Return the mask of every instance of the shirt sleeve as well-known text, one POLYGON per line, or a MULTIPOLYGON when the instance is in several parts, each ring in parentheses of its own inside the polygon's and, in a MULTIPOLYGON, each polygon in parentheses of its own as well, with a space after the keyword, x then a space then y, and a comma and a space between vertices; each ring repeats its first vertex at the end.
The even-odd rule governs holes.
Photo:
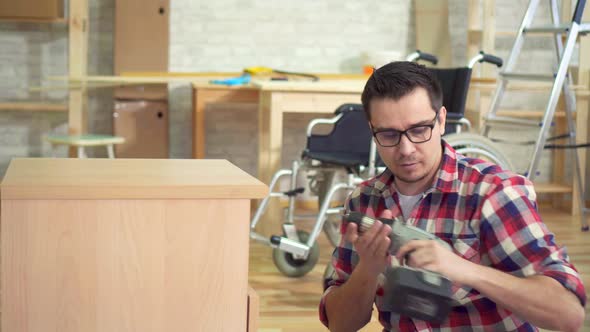
POLYGON ((536 197, 532 183, 523 177, 518 176, 504 180, 485 197, 482 207, 482 215, 480 228, 482 252, 482 258, 487 255, 492 267, 519 277, 525 277, 533 275, 544 275, 554 279, 577 296, 583 306, 586 302, 586 296, 584 286, 576 269, 569 261, 566 248, 557 246, 554 236, 540 218, 535 201, 536 197))
MULTIPOLYGON (((328 319, 325 306, 326 302, 326 296, 334 289, 344 284, 346 280, 348 280, 354 268, 358 262, 358 256, 354 250, 352 244, 344 240, 344 235, 346 231, 347 223, 343 218, 340 229, 341 240, 339 245, 333 251, 331 262, 333 272, 331 276, 324 280, 324 291, 319 306, 319 313, 320 321, 328 328, 328 319)), ((360 190, 357 188, 348 196, 344 206, 345 206, 345 213, 353 211, 360 194, 360 190)))

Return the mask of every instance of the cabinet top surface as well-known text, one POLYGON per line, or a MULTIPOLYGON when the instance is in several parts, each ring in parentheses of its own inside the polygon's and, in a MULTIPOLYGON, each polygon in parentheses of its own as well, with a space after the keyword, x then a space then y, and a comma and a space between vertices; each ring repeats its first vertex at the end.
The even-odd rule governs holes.
POLYGON ((180 159, 85 159, 63 158, 15 158, 11 162, 1 185, 2 199, 141 199, 226 198, 230 199, 243 198, 261 198, 267 196, 268 190, 266 185, 226 160, 180 159))

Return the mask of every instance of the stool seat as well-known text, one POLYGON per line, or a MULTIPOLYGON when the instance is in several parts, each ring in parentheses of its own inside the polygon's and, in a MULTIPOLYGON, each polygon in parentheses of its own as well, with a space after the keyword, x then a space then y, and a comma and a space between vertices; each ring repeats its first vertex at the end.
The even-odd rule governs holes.
POLYGON ((67 135, 49 134, 44 138, 53 145, 66 145, 78 147, 78 158, 86 158, 84 147, 95 146, 106 146, 109 158, 114 158, 114 144, 120 144, 125 142, 125 138, 116 136, 91 134, 77 135, 67 135))

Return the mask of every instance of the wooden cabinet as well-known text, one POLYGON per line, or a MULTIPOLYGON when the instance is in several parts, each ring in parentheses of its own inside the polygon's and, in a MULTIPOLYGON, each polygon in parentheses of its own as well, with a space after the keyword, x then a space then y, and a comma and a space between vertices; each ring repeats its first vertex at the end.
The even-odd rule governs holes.
POLYGON ((248 300, 248 266, 250 199, 265 197, 269 188, 225 160, 48 159, 13 159, 1 185, 1 282, 2 330, 26 332, 39 331, 98 331, 246 331, 248 326, 255 326, 248 312, 255 316, 257 309, 247 307, 256 301, 248 300))

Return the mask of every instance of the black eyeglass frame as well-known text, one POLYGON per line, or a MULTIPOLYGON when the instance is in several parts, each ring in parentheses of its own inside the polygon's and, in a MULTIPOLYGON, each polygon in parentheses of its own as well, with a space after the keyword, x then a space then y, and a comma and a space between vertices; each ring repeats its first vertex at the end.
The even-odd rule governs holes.
POLYGON ((395 147, 401 143, 402 135, 405 135, 411 143, 417 144, 424 143, 428 141, 432 138, 432 133, 438 119, 440 108, 435 114, 435 116, 431 124, 414 126, 403 131, 399 131, 391 128, 377 130, 373 130, 372 133, 373 136, 379 145, 383 147, 395 147), (398 140, 396 144, 390 145, 385 145, 380 142, 377 135, 383 132, 392 132, 399 133, 398 140), (423 140, 415 141, 407 134, 408 132, 418 128, 424 128, 426 127, 430 128, 430 134, 428 138, 423 140))

